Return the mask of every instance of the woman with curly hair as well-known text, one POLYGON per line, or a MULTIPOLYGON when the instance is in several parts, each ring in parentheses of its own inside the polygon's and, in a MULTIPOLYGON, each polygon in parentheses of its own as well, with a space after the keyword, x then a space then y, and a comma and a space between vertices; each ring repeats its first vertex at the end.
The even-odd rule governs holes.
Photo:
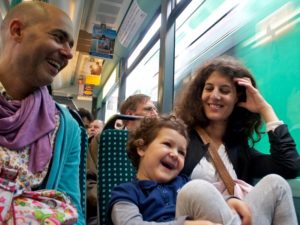
POLYGON ((190 140, 182 173, 189 176, 193 179, 202 179, 212 183, 225 196, 231 194, 221 176, 210 155, 210 148, 215 149, 233 181, 239 179, 251 184, 255 178, 263 178, 242 201, 231 206, 240 216, 243 221, 250 216, 254 224, 297 224, 296 216, 291 195, 291 191, 287 183, 283 178, 295 178, 298 174, 300 160, 295 143, 284 123, 280 121, 271 105, 265 100, 256 87, 256 83, 250 71, 237 60, 228 56, 222 56, 208 61, 200 67, 178 96, 175 105, 175 114, 187 124, 190 140), (261 153, 254 148, 254 144, 261 139, 260 129, 264 120, 270 143, 270 155, 261 153), (275 200, 276 196, 283 195, 290 199, 283 211, 278 212, 278 206, 274 212, 266 213, 266 210, 273 208, 266 205, 275 200), (286 219, 290 219, 288 223, 286 219))

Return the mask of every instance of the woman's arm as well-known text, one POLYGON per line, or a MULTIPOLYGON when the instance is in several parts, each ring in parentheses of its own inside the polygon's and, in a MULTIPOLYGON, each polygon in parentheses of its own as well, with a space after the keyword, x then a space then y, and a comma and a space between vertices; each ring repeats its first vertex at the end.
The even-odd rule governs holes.
POLYGON ((235 78, 234 80, 237 84, 246 87, 246 102, 240 102, 239 106, 243 107, 250 111, 255 113, 259 113, 264 121, 267 125, 267 129, 269 137, 270 145, 270 149, 271 155, 266 155, 256 151, 250 151, 251 163, 250 165, 252 174, 255 176, 261 177, 271 173, 275 173, 280 175, 286 178, 293 178, 297 176, 300 166, 300 160, 299 156, 297 152, 295 143, 288 130, 286 125, 282 124, 272 107, 264 98, 261 94, 252 84, 249 78, 235 78))
POLYGON ((287 125, 283 124, 277 127, 274 131, 269 131, 268 134, 270 145, 270 154, 263 154, 253 149, 250 149, 249 152, 251 163, 249 164, 251 168, 249 168, 254 177, 259 178, 272 173, 278 174, 282 176, 287 179, 291 179, 297 177, 300 169, 300 158, 298 153, 296 149, 296 145, 288 130, 287 125))

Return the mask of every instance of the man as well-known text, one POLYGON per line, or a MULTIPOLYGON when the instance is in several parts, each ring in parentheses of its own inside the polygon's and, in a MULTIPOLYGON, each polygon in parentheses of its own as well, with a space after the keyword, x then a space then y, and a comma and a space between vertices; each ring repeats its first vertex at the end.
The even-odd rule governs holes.
POLYGON ((87 224, 90 225, 96 225, 98 221, 97 220, 97 181, 97 158, 98 144, 100 137, 100 135, 103 129, 104 125, 103 121, 96 119, 90 125, 88 129, 89 143, 89 149, 87 155, 87 185, 86 183, 87 189, 87 224))
POLYGON ((73 27, 72 22, 66 13, 53 5, 35 1, 20 3, 8 12, 1 25, 0 62, 0 82, 5 90, 0 93, 0 155, 5 153, 7 157, 0 157, 0 164, 17 169, 19 173, 16 182, 21 182, 21 175, 24 182, 29 182, 30 188, 39 189, 54 189, 65 192, 69 196, 76 207, 79 215, 78 224, 85 224, 82 213, 80 201, 79 174, 80 146, 80 128, 67 109, 55 104, 48 91, 46 86, 51 84, 56 75, 67 65, 72 56, 71 49, 73 45, 73 27), (13 156, 14 160, 8 160, 13 156))
POLYGON ((102 121, 98 119, 97 119, 93 121, 92 121, 89 126, 88 131, 88 135, 90 140, 91 139, 95 136, 101 133, 104 126, 104 125, 103 121, 102 121))
POLYGON ((79 114, 81 118, 85 128, 88 129, 93 120, 93 114, 92 116, 91 112, 84 108, 79 108, 78 110, 78 114, 79 114))
MULTIPOLYGON (((127 115, 144 116, 157 116, 158 114, 156 106, 154 104, 149 96, 142 94, 136 94, 130 96, 121 104, 120 109, 120 113, 123 114, 127 115)), ((133 130, 139 125, 139 121, 135 120, 137 121, 123 121, 123 123, 126 127, 129 130, 133 130)))

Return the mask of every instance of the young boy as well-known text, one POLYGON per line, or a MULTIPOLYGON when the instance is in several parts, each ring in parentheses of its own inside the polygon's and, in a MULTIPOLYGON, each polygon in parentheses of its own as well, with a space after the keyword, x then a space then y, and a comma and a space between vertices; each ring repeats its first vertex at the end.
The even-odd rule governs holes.
POLYGON ((140 126, 134 132, 129 135, 127 150, 128 156, 137 171, 136 177, 133 181, 121 184, 113 189, 110 204, 109 202, 108 219, 111 224, 118 225, 128 224, 133 225, 154 224, 175 225, 217 225, 213 221, 225 224, 240 224, 240 220, 236 213, 233 213, 222 198, 218 196, 222 201, 211 201, 211 195, 202 196, 201 190, 209 188, 213 196, 220 195, 211 184, 204 181, 193 181, 185 185, 189 181, 188 177, 179 175, 184 165, 184 161, 188 142, 188 138, 185 124, 180 120, 173 116, 162 116, 158 117, 144 118, 141 122, 140 126), (178 214, 175 218, 175 210, 178 214))

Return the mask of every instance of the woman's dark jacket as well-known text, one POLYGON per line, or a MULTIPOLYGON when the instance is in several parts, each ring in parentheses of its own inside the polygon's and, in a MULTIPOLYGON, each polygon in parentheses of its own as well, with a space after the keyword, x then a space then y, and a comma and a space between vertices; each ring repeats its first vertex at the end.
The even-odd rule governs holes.
MULTIPOLYGON (((297 152, 295 143, 288 130, 285 124, 278 126, 274 131, 269 131, 268 135, 270 143, 270 155, 264 154, 252 148, 246 142, 244 145, 240 144, 234 144, 225 142, 225 146, 228 156, 232 163, 238 178, 252 184, 254 178, 260 178, 266 175, 273 173, 280 175, 285 178, 288 179, 294 178, 299 175, 300 165, 300 158, 297 152)), ((187 150, 184 168, 182 172, 189 177, 197 164, 207 152, 207 148, 195 130, 192 130, 189 135, 190 141, 187 150)))

